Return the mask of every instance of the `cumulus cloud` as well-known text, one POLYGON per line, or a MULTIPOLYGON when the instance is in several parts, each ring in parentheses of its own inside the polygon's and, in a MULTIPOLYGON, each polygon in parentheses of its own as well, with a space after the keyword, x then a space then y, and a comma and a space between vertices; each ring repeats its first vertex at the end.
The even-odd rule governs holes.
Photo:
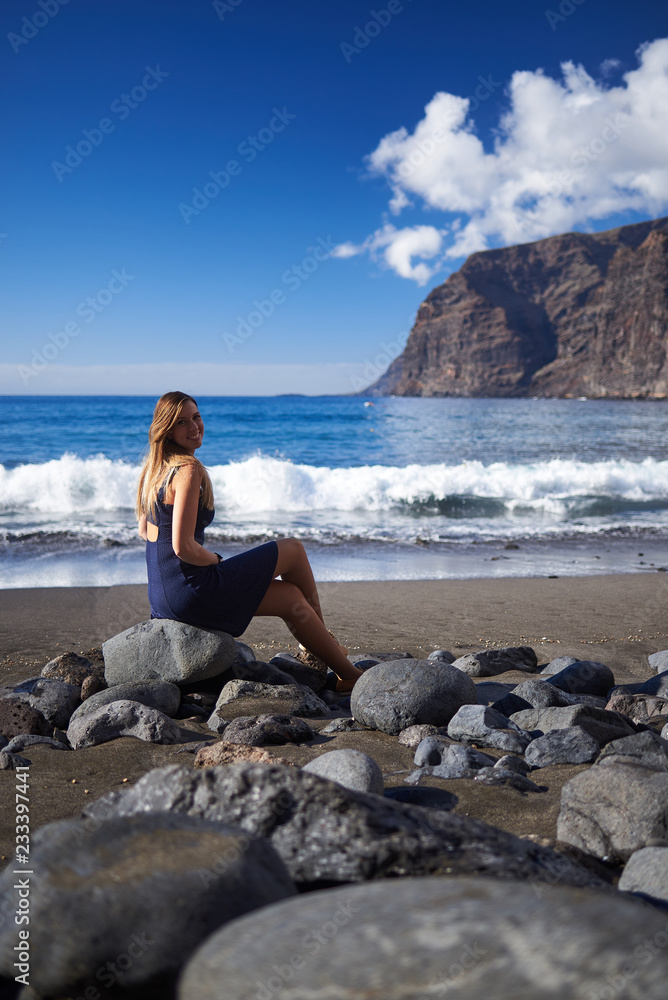
MULTIPOLYGON (((371 173, 385 177, 393 193, 387 209, 396 217, 411 206, 448 214, 439 223, 399 228, 387 222, 361 243, 343 243, 335 253, 342 258, 368 252, 400 275, 423 284, 447 261, 488 247, 526 242, 578 228, 595 228, 596 222, 626 211, 658 216, 668 208, 668 39, 660 39, 639 48, 637 68, 624 74, 618 86, 595 81, 582 65, 562 63, 562 79, 553 79, 540 70, 514 72, 508 87, 508 109, 500 118, 492 148, 487 150, 476 132, 471 99, 439 91, 426 106, 424 116, 411 132, 403 127, 384 136, 366 160, 371 173)), ((612 69, 613 60, 606 60, 606 69, 612 69)))

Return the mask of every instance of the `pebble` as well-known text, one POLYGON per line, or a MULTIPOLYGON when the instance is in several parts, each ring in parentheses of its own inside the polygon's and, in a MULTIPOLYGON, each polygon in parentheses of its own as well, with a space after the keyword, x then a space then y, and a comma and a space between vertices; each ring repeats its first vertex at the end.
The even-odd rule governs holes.
POLYGON ((546 788, 538 786, 524 775, 513 769, 503 768, 499 768, 495 765, 494 767, 487 767, 479 769, 474 775, 473 780, 486 785, 495 785, 511 787, 522 793, 547 791, 546 788))
POLYGON ((364 673, 357 682, 351 695, 351 710, 354 718, 368 728, 396 735, 410 726, 424 723, 440 726, 446 725, 463 704, 478 702, 473 681, 452 665, 432 660, 401 659, 394 661, 381 662, 364 673))
POLYGON ((100 667, 94 666, 90 660, 73 652, 66 652, 51 660, 43 667, 41 673, 43 677, 56 679, 81 687, 86 678, 102 674, 104 670, 100 667))
POLYGON ((340 718, 333 720, 320 730, 320 733, 328 735, 342 732, 365 731, 366 727, 357 722, 351 718, 340 718))
POLYGON ((438 649, 430 653, 427 658, 430 660, 436 660, 452 664, 457 659, 449 650, 438 649))
POLYGON ((340 749, 324 753, 305 765, 302 770, 338 783, 344 787, 355 791, 372 793, 382 795, 384 791, 384 782, 382 772, 375 760, 365 753, 352 749, 340 749))

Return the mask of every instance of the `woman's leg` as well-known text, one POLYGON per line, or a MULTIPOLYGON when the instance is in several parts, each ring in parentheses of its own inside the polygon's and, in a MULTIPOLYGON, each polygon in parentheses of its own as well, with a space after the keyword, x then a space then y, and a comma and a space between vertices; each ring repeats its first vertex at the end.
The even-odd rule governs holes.
POLYGON ((339 645, 327 630, 321 618, 312 604, 297 585, 284 579, 272 581, 255 614, 259 616, 274 616, 282 618, 292 633, 297 639, 336 673, 340 680, 336 690, 343 691, 350 690, 362 672, 350 662, 339 645))
POLYGON ((281 576, 282 580, 296 585, 322 622, 324 622, 317 588, 311 567, 304 546, 299 540, 292 538, 278 540, 278 557, 274 576, 281 576))

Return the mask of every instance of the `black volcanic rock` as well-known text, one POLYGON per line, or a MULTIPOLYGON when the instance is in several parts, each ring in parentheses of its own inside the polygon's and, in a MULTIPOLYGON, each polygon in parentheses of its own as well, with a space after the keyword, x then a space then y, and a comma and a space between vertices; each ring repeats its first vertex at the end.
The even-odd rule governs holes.
POLYGON ((533 243, 471 254, 461 269, 432 291, 421 306, 404 351, 377 382, 364 391, 364 395, 497 397, 520 396, 616 398, 664 398, 668 393, 668 217, 594 234, 568 233, 533 243))

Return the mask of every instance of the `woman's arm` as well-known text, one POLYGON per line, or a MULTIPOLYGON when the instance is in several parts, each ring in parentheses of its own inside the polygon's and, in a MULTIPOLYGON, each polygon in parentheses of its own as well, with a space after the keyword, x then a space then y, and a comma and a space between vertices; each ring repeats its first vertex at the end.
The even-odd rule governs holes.
POLYGON ((144 541, 148 540, 147 527, 147 518, 145 514, 141 514, 138 520, 138 532, 140 536, 144 541))
POLYGON ((189 564, 197 566, 213 565, 219 562, 218 556, 195 541, 194 537, 200 497, 201 474, 195 466, 189 464, 180 467, 172 481, 174 494, 172 530, 172 541, 173 549, 178 558, 189 564))

